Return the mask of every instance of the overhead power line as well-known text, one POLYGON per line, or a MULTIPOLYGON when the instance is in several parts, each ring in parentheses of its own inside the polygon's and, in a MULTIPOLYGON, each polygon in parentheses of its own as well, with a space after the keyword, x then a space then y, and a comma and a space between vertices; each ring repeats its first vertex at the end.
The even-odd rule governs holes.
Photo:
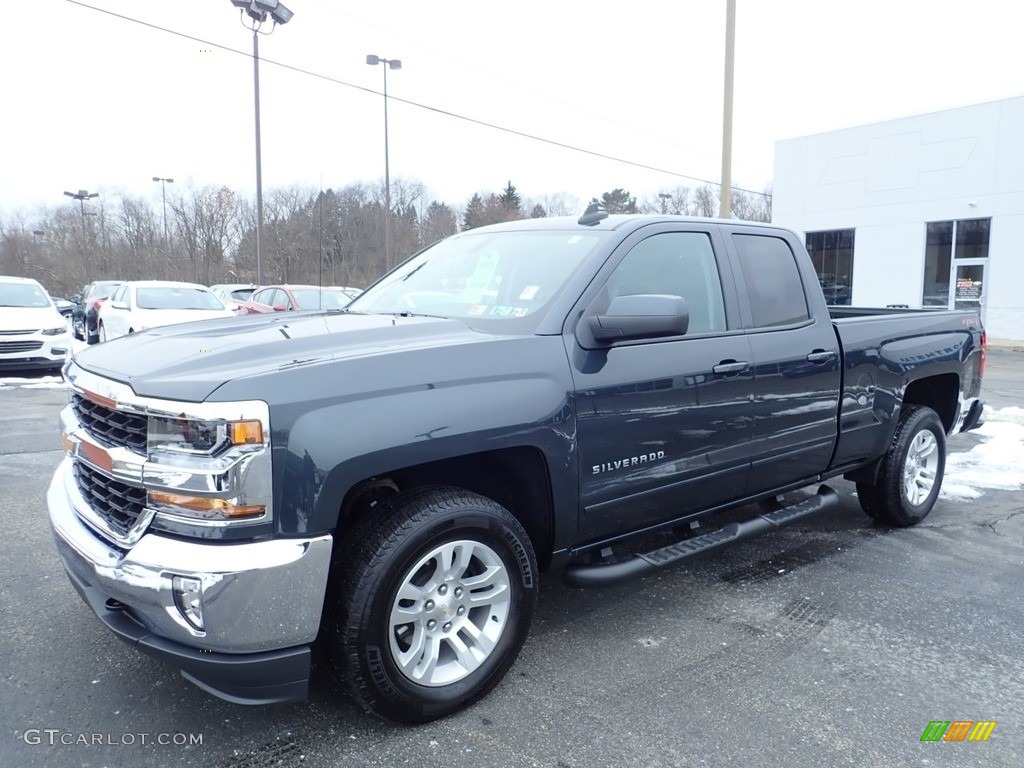
MULTIPOLYGON (((388 95, 391 100, 448 117, 560 148, 615 162, 704 184, 721 187, 719 182, 619 157, 511 128, 400 97, 388 95)), ((67 0, 69 3, 143 26, 249 58, 253 55, 248 52, 106 9, 94 6, 79 0, 67 0)), ((372 88, 347 82, 334 77, 261 56, 259 61, 294 72, 378 96, 384 95, 372 88)), ((769 193, 732 186, 730 190, 771 198, 769 193)))

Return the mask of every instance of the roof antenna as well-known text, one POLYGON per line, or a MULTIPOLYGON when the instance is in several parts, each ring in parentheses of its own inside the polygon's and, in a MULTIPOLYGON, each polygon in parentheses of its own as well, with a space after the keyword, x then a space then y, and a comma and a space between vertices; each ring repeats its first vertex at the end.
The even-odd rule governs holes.
POLYGON ((584 213, 578 220, 578 224, 586 226, 593 226, 609 216, 608 210, 599 202, 595 201, 589 205, 584 213))

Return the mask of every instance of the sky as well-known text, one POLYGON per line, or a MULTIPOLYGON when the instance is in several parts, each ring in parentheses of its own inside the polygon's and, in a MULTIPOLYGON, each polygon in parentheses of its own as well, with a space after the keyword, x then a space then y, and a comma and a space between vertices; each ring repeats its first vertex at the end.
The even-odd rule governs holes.
MULTIPOLYGON (((382 184, 384 172, 383 67, 366 65, 367 53, 402 60, 402 69, 388 71, 390 178, 424 183, 430 196, 460 207, 476 192, 499 192, 510 180, 525 199, 566 193, 582 203, 620 186, 643 200, 672 189, 721 179, 725 0, 670 0, 519 2, 285 0, 295 17, 260 41, 263 187, 340 187, 355 183, 382 184), (480 122, 545 139, 551 144, 495 129, 480 122)), ((228 0, 25 0, 4 3, 0 40, 3 115, 0 119, 0 217, 71 204, 63 190, 140 195, 159 205, 160 187, 151 177, 173 177, 168 194, 215 183, 252 197, 255 190, 252 35, 228 0), (93 8, 144 21, 146 26, 93 8)), ((760 191, 772 183, 775 141, 852 126, 1024 95, 1024 2, 1015 0, 737 0, 732 179, 736 187, 760 191)))

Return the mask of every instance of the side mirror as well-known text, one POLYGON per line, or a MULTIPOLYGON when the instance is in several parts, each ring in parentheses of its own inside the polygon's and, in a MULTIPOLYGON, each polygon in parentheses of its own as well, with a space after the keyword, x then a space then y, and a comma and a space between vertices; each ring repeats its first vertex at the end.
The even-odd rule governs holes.
POLYGON ((685 299, 679 296, 650 294, 615 296, 604 314, 588 317, 589 328, 595 340, 606 342, 618 340, 637 339, 684 335, 688 327, 688 311, 685 299))
POLYGON ((275 304, 272 309, 276 312, 281 312, 286 311, 286 305, 282 304, 275 304))
POLYGON ((126 302, 116 301, 111 301, 111 307, 116 309, 120 309, 127 310, 128 306, 126 302))

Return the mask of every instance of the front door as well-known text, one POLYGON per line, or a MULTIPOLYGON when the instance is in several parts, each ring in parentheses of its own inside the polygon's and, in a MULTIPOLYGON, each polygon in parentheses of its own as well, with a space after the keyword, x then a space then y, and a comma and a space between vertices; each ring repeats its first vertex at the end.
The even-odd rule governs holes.
POLYGON ((579 453, 581 462, 582 539, 593 540, 675 519, 745 494, 748 470, 753 366, 749 341, 741 329, 729 263, 716 260, 716 233, 706 227, 659 224, 638 231, 623 243, 584 300, 583 318, 566 340, 575 384, 579 453), (600 313, 616 295, 663 294, 682 296, 688 304, 689 328, 682 336, 603 344, 590 343, 580 329, 590 313, 600 313))

